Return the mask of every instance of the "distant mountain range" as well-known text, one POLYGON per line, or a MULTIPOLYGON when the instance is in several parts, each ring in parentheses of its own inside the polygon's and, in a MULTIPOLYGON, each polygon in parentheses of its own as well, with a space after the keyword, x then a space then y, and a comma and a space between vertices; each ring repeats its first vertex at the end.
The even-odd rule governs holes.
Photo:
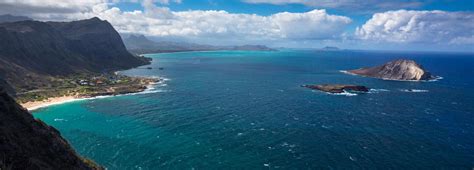
MULTIPOLYGON (((137 57, 128 52, 124 45, 120 36, 112 26, 111 24, 98 18, 91 18, 91 19, 69 22, 45 22, 26 20, 0 23, 0 79, 4 79, 9 84, 17 90, 30 90, 42 86, 47 86, 49 82, 56 76, 64 76, 77 73, 98 72, 112 71, 131 68, 149 63, 148 60, 142 57, 137 57)), ((15 20, 15 17, 8 16, 3 18, 9 18, 8 21, 15 20)), ((0 81, 0 85, 5 84, 5 81, 0 81)), ((22 17, 16 17, 17 20, 22 17)))
POLYGON ((182 42, 164 41, 153 41, 149 39, 143 35, 131 35, 123 39, 124 43, 127 49, 131 52, 136 54, 153 53, 169 52, 190 51, 199 51, 222 50, 241 50, 264 51, 271 51, 275 49, 273 49, 263 45, 253 45, 231 46, 218 46, 206 45, 191 43, 182 42))
POLYGON ((9 22, 15 22, 19 21, 34 20, 30 18, 29 17, 21 16, 15 16, 8 14, 4 15, 0 15, 0 23, 9 22))

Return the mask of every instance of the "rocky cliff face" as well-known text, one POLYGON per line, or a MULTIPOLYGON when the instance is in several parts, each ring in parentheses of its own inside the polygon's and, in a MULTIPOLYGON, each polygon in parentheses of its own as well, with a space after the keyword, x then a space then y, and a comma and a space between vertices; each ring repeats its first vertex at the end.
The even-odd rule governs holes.
POLYGON ((38 120, 34 119, 31 114, 19 105, 0 87, 0 169, 102 169, 86 159, 79 157, 66 140, 61 137, 59 132, 55 129, 38 120))
POLYGON ((25 21, 2 23, 0 25, 0 75, 15 88, 24 88, 24 86, 40 86, 47 83, 52 76, 62 76, 76 73, 112 71, 131 68, 148 63, 146 59, 134 56, 129 53, 124 46, 120 36, 108 22, 93 17, 92 19, 69 22, 51 22, 25 21))
POLYGON ((423 67, 412 60, 403 60, 402 59, 398 60, 392 61, 380 66, 352 70, 346 71, 353 74, 371 77, 384 79, 389 80, 410 80, 414 81, 435 79, 436 77, 426 70, 423 67))

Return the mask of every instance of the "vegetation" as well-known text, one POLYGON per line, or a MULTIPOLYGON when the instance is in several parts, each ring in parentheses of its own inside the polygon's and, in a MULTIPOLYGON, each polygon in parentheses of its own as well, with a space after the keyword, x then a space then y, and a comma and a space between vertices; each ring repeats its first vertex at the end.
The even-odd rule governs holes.
POLYGON ((18 93, 17 94, 17 101, 24 103, 34 101, 42 101, 52 97, 68 96, 91 97, 102 95, 113 95, 137 92, 145 90, 147 85, 161 80, 158 79, 135 77, 131 77, 122 75, 108 73, 106 74, 79 74, 66 77, 56 77, 52 79, 51 83, 48 83, 36 88, 27 88, 18 93))

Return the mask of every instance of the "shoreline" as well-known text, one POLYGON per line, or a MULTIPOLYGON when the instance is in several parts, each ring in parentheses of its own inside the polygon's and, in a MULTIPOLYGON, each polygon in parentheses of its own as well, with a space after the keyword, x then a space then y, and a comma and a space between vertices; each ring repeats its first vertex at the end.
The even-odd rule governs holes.
POLYGON ((52 97, 42 101, 36 101, 32 102, 20 103, 21 106, 31 112, 32 111, 37 110, 41 108, 62 104, 71 102, 83 100, 87 99, 86 97, 72 96, 62 96, 60 97, 52 97))
POLYGON ((117 94, 103 95, 90 96, 82 95, 68 95, 57 97, 52 97, 45 99, 47 100, 39 101, 32 101, 24 103, 19 103, 23 108, 27 109, 30 113, 33 111, 51 106, 63 104, 73 102, 85 100, 89 100, 96 99, 111 97, 127 95, 138 94, 142 93, 155 89, 155 86, 164 82, 165 79, 160 79, 160 81, 148 83, 145 88, 140 91, 133 91, 126 93, 117 94))
POLYGON ((339 72, 349 75, 356 76, 371 78, 376 79, 391 81, 408 82, 435 82, 444 79, 444 77, 440 76, 435 76, 435 78, 428 80, 405 80, 389 79, 373 77, 365 75, 357 74, 350 72, 347 70, 339 70, 339 72))

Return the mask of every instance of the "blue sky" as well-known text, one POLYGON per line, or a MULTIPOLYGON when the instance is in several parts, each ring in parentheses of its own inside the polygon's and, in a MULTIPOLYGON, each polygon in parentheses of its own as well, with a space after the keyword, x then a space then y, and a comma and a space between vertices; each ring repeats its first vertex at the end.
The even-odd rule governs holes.
MULTIPOLYGON (((272 4, 262 3, 258 4, 246 3, 240 0, 190 0, 179 3, 175 3, 171 2, 167 5, 171 10, 176 11, 199 10, 223 10, 234 13, 243 13, 263 15, 269 15, 280 12, 305 12, 317 8, 295 3, 295 4, 274 5, 272 4)), ((432 0, 428 1, 416 1, 424 3, 420 6, 412 9, 429 10, 459 11, 470 11, 474 10, 474 1, 470 0, 432 0)), ((120 9, 129 11, 136 10, 143 10, 143 7, 139 3, 127 2, 120 2, 113 5, 122 8, 120 9)), ((339 14, 358 15, 361 13, 357 13, 348 9, 331 8, 327 10, 339 14)), ((395 10, 399 8, 391 8, 395 10)), ((398 2, 397 0, 392 2, 398 2)))
POLYGON ((28 16, 38 20, 68 21, 96 17, 109 21, 123 36, 134 34, 143 34, 155 40, 161 40, 182 41, 207 44, 224 45, 262 44, 274 47, 307 48, 318 48, 326 46, 337 46, 342 48, 387 50, 436 51, 465 51, 474 52, 474 1, 470 0, 84 0, 80 1, 52 0, 5 1, 0 0, 0 14, 6 13, 28 16))
MULTIPOLYGON (((205 10, 224 10, 233 13, 237 13, 256 14, 266 16, 281 12, 306 12, 315 9, 319 9, 318 7, 306 6, 302 4, 290 4, 278 5, 262 3, 258 4, 246 3, 240 0, 189 0, 181 3, 175 3, 171 2, 165 6, 169 7, 173 11, 205 10)), ((456 11, 474 11, 474 0, 429 0, 427 1, 417 1, 422 3, 422 5, 418 7, 408 8, 391 8, 391 10, 402 9, 431 10, 456 11)), ((347 29, 354 29, 359 25, 361 25, 371 17, 373 12, 378 12, 383 11, 382 9, 376 10, 368 8, 366 12, 364 9, 355 11, 350 9, 332 8, 325 9, 330 13, 350 16, 354 21, 352 25, 353 26, 347 29)), ((126 2, 120 2, 114 5, 123 10, 129 11, 138 10, 143 10, 143 6, 138 3, 126 2)), ((397 3, 397 0, 393 1, 397 3)))

